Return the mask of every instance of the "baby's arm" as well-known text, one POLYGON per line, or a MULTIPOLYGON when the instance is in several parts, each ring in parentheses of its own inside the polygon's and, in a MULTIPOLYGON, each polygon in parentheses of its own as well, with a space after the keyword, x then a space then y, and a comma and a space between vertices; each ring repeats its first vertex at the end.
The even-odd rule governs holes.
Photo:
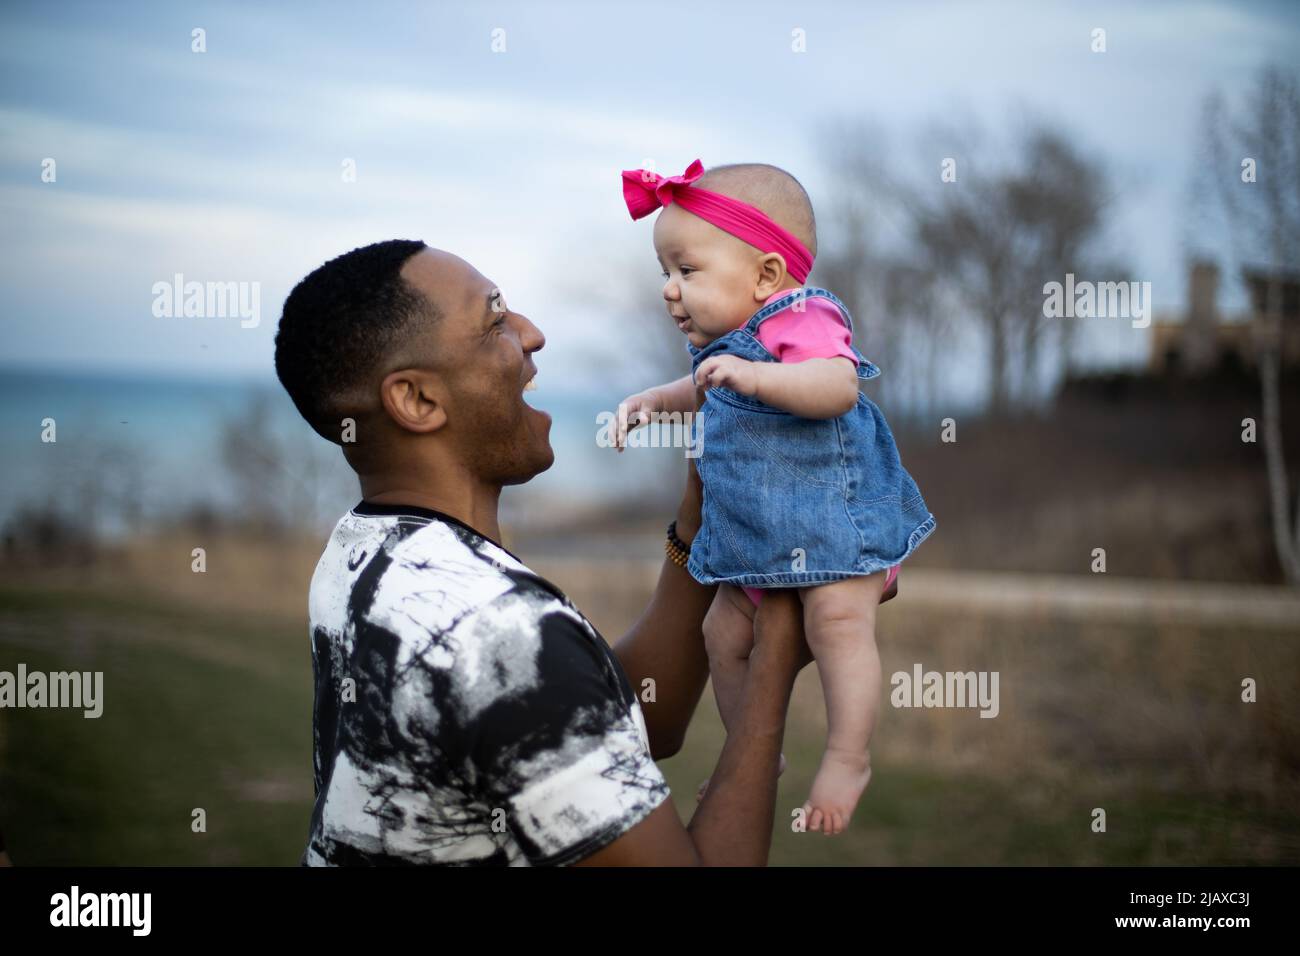
POLYGON ((650 388, 625 398, 618 406, 615 447, 621 452, 626 445, 626 438, 628 431, 649 422, 651 415, 661 413, 690 413, 696 411, 696 388, 689 374, 680 379, 650 388))
POLYGON ((701 362, 696 371, 697 382, 704 387, 723 386, 800 417, 815 419, 835 418, 846 413, 858 402, 858 382, 855 362, 843 357, 813 358, 798 362, 753 362, 731 355, 718 355, 701 362))
POLYGON ((662 385, 657 386, 647 391, 659 393, 662 402, 660 410, 664 412, 692 412, 696 410, 696 388, 691 376, 688 374, 679 379, 662 385))

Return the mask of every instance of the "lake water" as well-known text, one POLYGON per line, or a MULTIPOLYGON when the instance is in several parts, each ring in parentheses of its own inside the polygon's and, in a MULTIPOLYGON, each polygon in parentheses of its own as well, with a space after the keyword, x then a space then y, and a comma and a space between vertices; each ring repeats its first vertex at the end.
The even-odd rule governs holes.
MULTIPOLYGON (((48 505, 71 517, 92 510, 102 531, 117 533, 203 505, 226 511, 239 510, 259 488, 301 505, 314 525, 326 528, 358 498, 355 480, 337 448, 312 433, 276 381, 194 381, 58 371, 0 370, 0 524, 5 524, 19 507, 48 505), (267 450, 265 476, 259 479, 256 467, 238 475, 222 461, 222 426, 255 413, 242 433, 257 436, 252 446, 267 450), (55 442, 42 442, 43 420, 55 421, 55 442)), ((502 519, 526 525, 531 516, 549 516, 631 498, 670 499, 685 473, 681 448, 634 448, 621 455, 597 444, 597 414, 612 408, 618 397, 552 391, 543 387, 527 394, 528 401, 553 415, 551 437, 556 465, 526 485, 504 491, 502 519)))

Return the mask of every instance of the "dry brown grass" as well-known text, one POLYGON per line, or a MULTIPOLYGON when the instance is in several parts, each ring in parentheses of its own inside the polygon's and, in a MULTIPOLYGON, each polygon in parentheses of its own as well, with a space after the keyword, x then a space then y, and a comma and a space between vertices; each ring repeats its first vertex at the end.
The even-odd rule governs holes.
MULTIPOLYGON (((1078 863, 1299 862, 1300 850, 1300 627, 1265 629, 1155 617, 1063 614, 1033 603, 968 612, 930 600, 905 575, 901 599, 882 607, 878 638, 887 685, 872 754, 877 773, 849 839, 820 845, 785 833, 779 811, 773 862, 802 863, 1078 863), (896 709, 888 705, 888 676, 919 663, 928 671, 998 671, 1001 714, 982 720, 975 709, 896 709), (1087 815, 1098 805, 1107 809, 1115 836, 1110 843, 1090 838, 1087 815), (1250 676, 1258 683, 1258 703, 1241 702, 1241 681, 1250 676)), ((283 680, 296 658, 309 673, 305 636, 307 586, 322 543, 315 539, 275 540, 177 533, 127 543, 88 567, 7 571, 10 588, 110 595, 129 603, 138 596, 176 608, 176 626, 149 630, 150 640, 176 643, 175 651, 187 654, 185 614, 236 614, 272 622, 282 663, 266 680, 283 680), (192 572, 190 552, 196 545, 207 548, 207 573, 192 572)), ((567 592, 610 641, 620 636, 645 607, 658 569, 655 558, 576 560, 569 555, 534 554, 524 547, 521 556, 567 592)), ((815 668, 808 668, 796 682, 785 748, 792 765, 781 785, 781 807, 802 803, 825 736, 823 701, 815 668)), ((695 786, 712 769, 724 735, 708 690, 682 753, 664 764, 682 817, 690 818, 695 786)), ((221 649, 194 646, 191 658, 204 663, 221 649)), ((110 636, 129 626, 104 619, 95 626, 110 636)))
MULTIPOLYGON (((1217 849, 1204 851, 1217 861, 1300 861, 1300 701, 1293 692, 1300 684, 1300 620, 1284 630, 1187 623, 1131 613, 1125 621, 1106 613, 1093 621, 1075 611, 1065 616, 1037 607, 968 613, 911 599, 904 579, 903 596, 881 609, 878 638, 886 683, 872 760, 887 773, 905 768, 951 781, 983 779, 1016 795, 1001 811, 1018 820, 1076 815, 1083 834, 1091 808, 1101 805, 1120 818, 1140 812, 1147 839, 1138 861, 1189 862, 1188 849, 1213 837, 1217 849), (889 705, 889 676, 920 663, 926 671, 998 671, 1001 713, 994 719, 981 718, 976 710, 895 708, 889 705), (1249 676, 1258 683, 1258 702, 1243 703, 1241 681, 1249 676)), ((653 576, 643 565, 554 560, 549 564, 550 576, 590 613, 609 639, 621 634, 647 601, 653 576)), ((825 729, 824 703, 815 667, 799 676, 792 701, 786 749, 792 763, 788 792, 798 794, 815 767, 825 729)), ((707 691, 690 744, 700 750, 685 780, 705 773, 724 737, 707 691)), ((987 806, 962 808, 955 790, 944 799, 975 828, 997 832, 987 806)), ((874 862, 917 862, 927 850, 878 847, 870 853, 874 862)), ((1109 862, 1102 847, 1082 841, 1072 851, 1072 862, 1109 862)), ((678 801, 682 813, 690 814, 690 801, 678 801)), ((1081 575, 1082 587, 1096 579, 1081 575)))
POLYGON ((4 575, 11 586, 80 591, 125 598, 135 595, 166 599, 201 610, 227 610, 306 622, 308 584, 325 541, 306 535, 280 538, 262 537, 229 531, 196 532, 174 531, 134 538, 102 549, 89 563, 71 561, 36 567, 20 561, 4 565, 4 575), (205 550, 206 571, 194 572, 192 550, 201 547, 205 550))
MULTIPOLYGON (((1042 774, 1073 773, 1085 766, 1120 776, 1131 774, 1213 790, 1242 786, 1281 798, 1300 772, 1300 702, 1292 693, 1300 684, 1300 622, 1289 632, 1201 627, 1140 620, 1125 622, 1064 619, 1033 607, 1014 614, 965 614, 917 603, 904 585, 903 598, 882 607, 878 638, 885 677, 921 662, 926 671, 999 671, 1001 711, 997 719, 982 719, 974 710, 898 709, 888 706, 888 682, 874 752, 882 759, 967 771, 1020 767, 1030 761, 1042 774), (1250 676, 1258 682, 1258 703, 1241 703, 1241 681, 1250 676)), ((265 615, 306 625, 306 592, 322 542, 307 537, 279 540, 216 533, 197 543, 193 534, 175 533, 128 542, 89 567, 7 572, 11 586, 83 589, 127 598, 136 593, 201 609, 265 615), (207 548, 207 573, 191 571, 191 548, 207 548)), ((541 556, 532 566, 564 589, 611 642, 631 625, 648 601, 658 566, 645 558, 590 561, 541 556)), ((792 704, 792 721, 808 727, 824 727, 824 705, 814 668, 800 676, 792 704)))

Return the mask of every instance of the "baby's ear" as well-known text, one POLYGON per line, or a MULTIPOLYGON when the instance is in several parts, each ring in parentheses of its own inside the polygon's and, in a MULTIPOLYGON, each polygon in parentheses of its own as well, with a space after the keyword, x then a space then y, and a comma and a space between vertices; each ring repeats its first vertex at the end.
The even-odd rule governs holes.
POLYGON ((760 256, 759 263, 758 281, 754 293, 756 301, 764 301, 781 288, 787 276, 786 264, 784 259, 779 253, 767 253, 760 256))

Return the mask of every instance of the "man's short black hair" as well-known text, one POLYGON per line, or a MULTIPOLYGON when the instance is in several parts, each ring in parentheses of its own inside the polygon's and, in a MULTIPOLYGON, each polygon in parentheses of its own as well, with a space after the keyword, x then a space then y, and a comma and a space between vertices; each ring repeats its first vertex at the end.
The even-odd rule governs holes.
POLYGON ((399 272, 408 259, 428 247, 422 240, 389 240, 361 247, 330 260, 299 281, 286 300, 275 341, 275 364, 278 377, 301 414, 322 437, 341 445, 342 423, 354 396, 367 385, 379 362, 391 349, 408 323, 416 317, 437 318, 434 304, 404 281, 399 272))

